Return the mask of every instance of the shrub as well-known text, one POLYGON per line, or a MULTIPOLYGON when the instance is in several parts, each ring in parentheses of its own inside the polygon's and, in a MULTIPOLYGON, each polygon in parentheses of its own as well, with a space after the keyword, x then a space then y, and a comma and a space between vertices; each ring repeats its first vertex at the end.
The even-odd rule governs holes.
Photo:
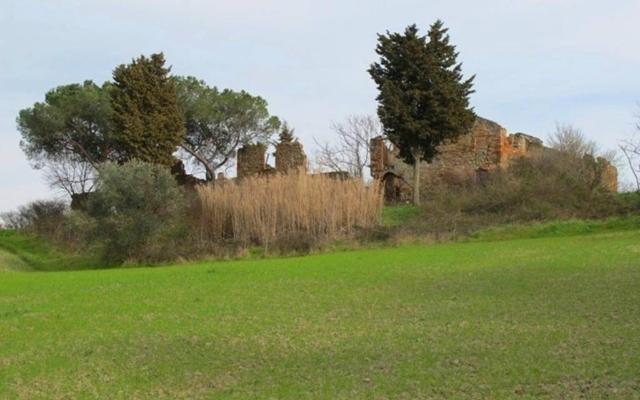
POLYGON ((274 247, 282 251, 288 242, 292 250, 307 251, 315 244, 351 235, 359 229, 372 227, 379 224, 382 206, 381 194, 376 187, 364 185, 360 180, 340 180, 320 175, 316 176, 295 173, 270 177, 245 178, 237 183, 228 183, 206 186, 198 188, 200 236, 202 243, 229 241, 241 242, 245 245, 260 245, 266 248, 274 247))
POLYGON ((104 244, 105 256, 109 261, 121 262, 129 260, 157 262, 171 259, 179 255, 180 239, 185 231, 184 219, 186 212, 185 196, 166 167, 137 161, 132 161, 122 165, 106 164, 99 169, 97 189, 88 202, 88 212, 96 221, 96 238, 104 244))
POLYGON ((640 192, 627 192, 625 193, 621 193, 617 196, 619 196, 619 200, 623 205, 628 212, 632 214, 640 214, 640 192))
POLYGON ((554 151, 548 151, 536 157, 517 159, 505 170, 488 173, 478 184, 460 185, 442 184, 429 187, 424 199, 423 212, 416 218, 396 230, 411 231, 422 234, 426 233, 444 237, 463 235, 478 229, 500 224, 580 218, 596 219, 619 215, 632 207, 623 205, 618 195, 609 191, 602 183, 602 163, 593 157, 576 157, 554 151))
POLYGON ((57 235, 62 224, 67 207, 64 202, 53 200, 38 200, 21 207, 16 211, 2 214, 3 226, 9 229, 19 230, 52 238, 57 235))

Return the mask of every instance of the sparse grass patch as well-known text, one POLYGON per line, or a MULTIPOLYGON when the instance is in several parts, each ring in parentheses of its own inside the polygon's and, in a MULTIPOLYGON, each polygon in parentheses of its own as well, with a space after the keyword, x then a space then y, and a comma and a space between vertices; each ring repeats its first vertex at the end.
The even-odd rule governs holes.
POLYGON ((382 213, 382 224, 385 226, 398 226, 409 222, 415 218, 419 218, 424 211, 422 208, 407 204, 400 204, 398 205, 388 205, 383 208, 382 213))

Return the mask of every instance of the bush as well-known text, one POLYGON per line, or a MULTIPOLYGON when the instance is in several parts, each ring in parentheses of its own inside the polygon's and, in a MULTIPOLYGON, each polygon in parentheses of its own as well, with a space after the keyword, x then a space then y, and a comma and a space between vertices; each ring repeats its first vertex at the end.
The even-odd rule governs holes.
POLYGON ((39 200, 20 207, 16 212, 9 212, 2 215, 3 226, 9 229, 24 231, 30 233, 44 236, 50 238, 54 238, 60 230, 64 219, 67 207, 64 202, 52 200, 39 200))
POLYGON ((556 220, 579 219, 600 219, 623 214, 630 208, 622 203, 618 195, 608 190, 602 183, 603 164, 592 157, 577 158, 555 151, 548 151, 536 157, 515 160, 508 169, 489 173, 479 183, 463 185, 432 185, 426 192, 421 215, 396 230, 412 231, 419 234, 427 233, 447 237, 467 234, 475 230, 501 224, 556 220))
POLYGON ((625 193, 619 193, 619 200, 623 205, 628 212, 632 214, 640 214, 640 192, 629 192, 625 193))
POLYGON ((132 161, 123 165, 105 164, 99 170, 97 188, 88 201, 88 214, 95 218, 97 229, 95 237, 102 242, 106 259, 113 262, 134 261, 156 262, 174 259, 180 252, 181 241, 186 229, 184 222, 186 213, 186 204, 184 194, 166 167, 137 161, 132 161))

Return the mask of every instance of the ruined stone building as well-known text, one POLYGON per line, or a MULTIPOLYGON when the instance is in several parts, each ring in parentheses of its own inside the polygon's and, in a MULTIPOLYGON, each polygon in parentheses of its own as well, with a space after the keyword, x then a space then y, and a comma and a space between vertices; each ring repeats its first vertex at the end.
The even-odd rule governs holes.
MULTIPOLYGON (((507 168, 512 160, 522 157, 530 157, 548 150, 538 138, 521 133, 507 134, 507 130, 495 122, 478 117, 471 131, 453 141, 446 142, 438 147, 438 156, 430 163, 421 163, 421 184, 426 186, 442 182, 460 182, 472 180, 479 182, 492 171, 507 168)), ((387 145, 381 136, 371 140, 370 146, 371 156, 370 168, 372 177, 383 185, 385 200, 391 202, 406 201, 411 198, 412 188, 413 167, 405 163, 397 157, 397 150, 387 145)), ((613 191, 617 190, 617 169, 607 162, 602 184, 608 189, 613 191)))
POLYGON ((266 158, 266 153, 267 147, 261 143, 244 145, 242 148, 238 149, 237 156, 237 177, 242 178, 265 174, 270 172, 267 167, 266 158))
POLYGON ((276 150, 274 154, 275 160, 275 170, 280 173, 284 174, 293 171, 302 170, 306 171, 308 163, 302 144, 296 140, 291 141, 280 141, 276 146, 276 150))
POLYGON ((275 160, 275 168, 268 164, 266 156, 267 149, 266 145, 260 143, 247 145, 238 150, 237 159, 237 178, 242 178, 254 176, 266 176, 278 173, 285 174, 294 171, 307 171, 307 158, 302 145, 296 140, 288 142, 280 142, 276 144, 276 150, 274 154, 275 160))

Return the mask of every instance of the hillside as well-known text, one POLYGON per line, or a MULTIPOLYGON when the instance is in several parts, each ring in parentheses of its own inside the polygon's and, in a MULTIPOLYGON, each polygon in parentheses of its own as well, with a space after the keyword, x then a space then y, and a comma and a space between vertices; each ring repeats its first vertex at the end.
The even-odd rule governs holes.
POLYGON ((18 256, 0 248, 0 272, 15 271, 26 271, 30 269, 28 265, 21 259, 18 256))
POLYGON ((63 250, 48 243, 43 239, 35 236, 19 233, 14 231, 0 230, 0 271, 54 271, 88 269, 105 267, 104 263, 100 262, 96 255, 88 254, 79 254, 72 252, 63 250))
POLYGON ((433 398, 634 398, 640 391, 640 229, 555 237, 550 238, 489 240, 422 247, 416 246, 334 253, 297 258, 202 263, 167 267, 43 273, 4 273, 0 274, 0 398, 102 398, 106 399, 245 398, 407 399, 433 398))

